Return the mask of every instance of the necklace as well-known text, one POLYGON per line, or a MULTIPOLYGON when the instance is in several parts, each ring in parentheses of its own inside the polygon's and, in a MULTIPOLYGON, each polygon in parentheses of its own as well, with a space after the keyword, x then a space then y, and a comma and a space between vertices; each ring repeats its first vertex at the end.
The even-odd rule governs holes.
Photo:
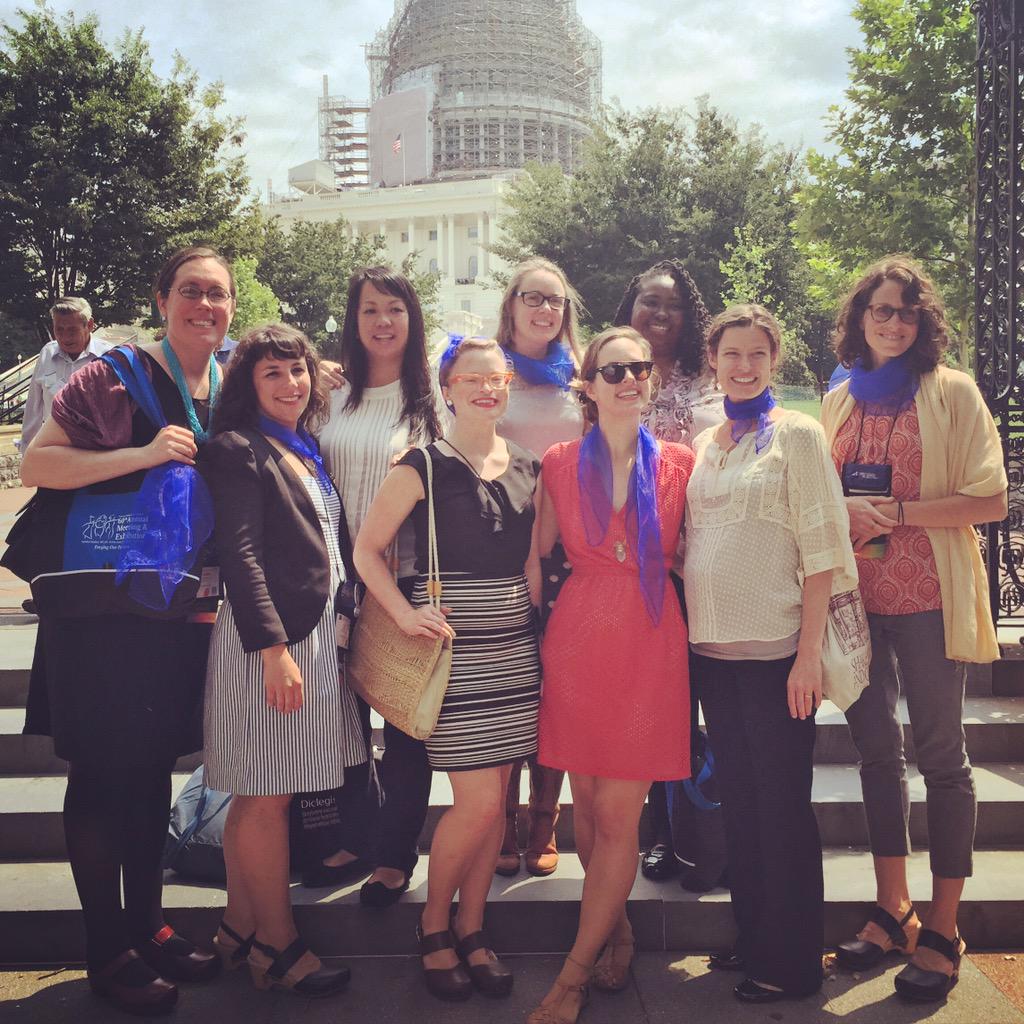
MULTIPOLYGON (((166 359, 184 406, 189 425, 198 444, 208 441, 209 432, 200 425, 196 412, 193 398, 187 384, 183 370, 174 350, 165 335, 160 346, 166 359)), ((220 382, 214 358, 211 354, 209 362, 209 395, 208 402, 210 415, 209 422, 212 426, 213 414, 219 394, 220 382)))
POLYGON ((476 476, 480 482, 486 485, 492 482, 483 478, 470 461, 450 440, 444 437, 444 443, 448 445, 476 476))

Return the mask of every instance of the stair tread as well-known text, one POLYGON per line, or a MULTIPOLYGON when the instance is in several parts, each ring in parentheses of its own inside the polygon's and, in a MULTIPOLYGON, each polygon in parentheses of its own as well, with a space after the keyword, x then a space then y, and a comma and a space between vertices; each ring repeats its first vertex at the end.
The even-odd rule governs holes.
MULTIPOLYGON (((51 813, 62 809, 66 779, 65 775, 0 775, 0 813, 51 813)), ((973 768, 979 802, 1024 803, 1024 763, 980 763, 973 768)), ((815 803, 862 803, 859 770, 855 765, 833 764, 815 765, 812 798, 815 803)), ((452 802, 451 785, 446 773, 434 772, 430 798, 430 806, 450 806, 452 802)), ((911 802, 916 803, 925 801, 925 788, 923 778, 915 765, 908 765, 908 777, 911 802)), ((173 796, 177 795, 189 777, 187 773, 175 773, 172 779, 173 796)), ((560 802, 567 806, 572 805, 572 795, 567 778, 563 784, 560 802)), ((528 776, 524 772, 521 781, 521 798, 525 803, 528 793, 528 776)))
MULTIPOLYGON (((59 861, 0 861, 0 912, 79 910, 80 906, 68 863, 59 861)), ((511 878, 495 877, 488 900, 505 903, 579 901, 584 871, 575 852, 562 853, 557 872, 546 878, 535 878, 523 872, 511 878)), ((975 851, 975 874, 965 882, 964 902, 1024 902, 1024 874, 1020 870, 1020 851, 975 851)), ((868 851, 849 848, 824 849, 825 902, 871 902, 875 896, 873 861, 868 851)), ((729 893, 722 888, 702 895, 685 892, 675 882, 655 883, 638 874, 629 900, 669 903, 729 903, 729 893)), ((181 882, 169 873, 162 892, 166 908, 223 907, 227 898, 224 887, 181 882)), ((305 889, 296 882, 290 888, 294 906, 357 906, 361 880, 340 888, 305 889)), ((927 852, 914 852, 908 860, 908 877, 912 891, 927 892, 931 881, 927 852)), ((403 903, 422 903, 425 899, 429 855, 423 854, 418 864, 403 903)))

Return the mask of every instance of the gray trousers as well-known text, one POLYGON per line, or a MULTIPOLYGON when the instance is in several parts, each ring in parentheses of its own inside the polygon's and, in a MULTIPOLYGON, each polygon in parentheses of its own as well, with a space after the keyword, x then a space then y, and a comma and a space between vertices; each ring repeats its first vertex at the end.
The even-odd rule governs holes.
POLYGON ((963 878, 972 875, 972 853, 977 811, 976 795, 962 724, 966 673, 964 664, 946 660, 942 610, 902 615, 868 614, 873 649, 869 685, 845 715, 861 759, 860 775, 872 853, 877 856, 905 857, 910 851, 908 791, 904 739, 897 704, 902 684, 913 728, 917 765, 925 780, 930 862, 933 875, 946 878, 963 878))

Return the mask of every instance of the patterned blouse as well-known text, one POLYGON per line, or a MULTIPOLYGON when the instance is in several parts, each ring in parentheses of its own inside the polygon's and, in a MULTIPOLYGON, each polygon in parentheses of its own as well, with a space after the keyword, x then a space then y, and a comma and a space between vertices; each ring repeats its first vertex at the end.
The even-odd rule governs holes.
MULTIPOLYGON (((940 583, 932 547, 925 528, 908 526, 895 529, 889 536, 886 553, 882 558, 857 558, 861 591, 867 612, 879 614, 900 615, 941 609, 940 583)), ((865 415, 860 403, 839 430, 833 449, 835 464, 840 473, 843 464, 854 460, 860 439, 860 453, 856 457, 862 463, 890 463, 892 467, 892 493, 894 499, 906 502, 920 500, 922 448, 916 403, 912 404, 894 419, 891 415, 865 415)))
POLYGON ((653 394, 651 403, 643 413, 642 421, 658 439, 692 446, 694 438, 706 428, 717 425, 724 421, 723 394, 716 389, 713 379, 706 375, 695 377, 685 374, 677 364, 669 376, 653 394))

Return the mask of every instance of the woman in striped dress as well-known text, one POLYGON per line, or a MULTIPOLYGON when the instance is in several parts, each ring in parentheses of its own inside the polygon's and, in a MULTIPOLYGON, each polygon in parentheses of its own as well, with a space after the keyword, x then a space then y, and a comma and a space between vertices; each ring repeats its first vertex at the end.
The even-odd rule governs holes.
MULTIPOLYGON (((472 339, 452 344, 442 358, 438 379, 455 418, 445 440, 409 452, 386 478, 363 523, 356 542, 356 565, 369 590, 408 635, 453 637, 451 679, 436 729, 426 742, 431 767, 449 772, 454 800, 434 831, 420 941, 427 986, 439 998, 467 998, 474 984, 489 995, 507 995, 513 977, 492 953, 481 929, 488 890, 501 845, 505 793, 512 763, 536 754, 539 668, 531 593, 525 576, 534 518, 533 497, 539 464, 527 451, 497 435, 496 426, 507 406, 511 374, 500 346, 492 340, 472 339), (410 603, 396 585, 385 554, 410 513, 415 527, 417 578, 410 603), (428 528, 426 458, 431 460, 443 607, 437 611, 426 600, 428 528), (455 891, 459 892, 458 916, 448 923, 455 891)), ((534 598, 539 597, 539 572, 534 574, 534 598)))
POLYGON ((355 699, 339 677, 334 598, 346 574, 342 553, 349 543, 343 508, 308 429, 315 426, 327 403, 317 386, 317 359, 303 334, 283 324, 252 330, 238 345, 223 391, 205 471, 215 504, 217 549, 227 593, 214 629, 208 670, 204 727, 206 784, 234 794, 225 834, 229 900, 215 942, 228 967, 248 961, 257 988, 284 987, 308 997, 333 995, 348 983, 348 968, 324 968, 297 936, 289 899, 288 810, 294 792, 340 787, 346 769, 368 759, 355 699))

